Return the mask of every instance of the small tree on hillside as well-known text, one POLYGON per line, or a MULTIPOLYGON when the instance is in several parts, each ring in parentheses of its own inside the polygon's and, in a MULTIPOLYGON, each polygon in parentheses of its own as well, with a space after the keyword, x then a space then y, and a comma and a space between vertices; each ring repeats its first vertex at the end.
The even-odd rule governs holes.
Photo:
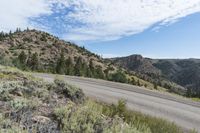
POLYGON ((34 70, 38 70, 39 68, 39 62, 38 55, 39 54, 36 53, 32 54, 32 56, 30 56, 30 58, 28 62, 28 67, 29 65, 30 69, 34 71, 34 70))
POLYGON ((134 77, 131 77, 131 83, 132 85, 136 85, 136 82, 134 77))
POLYGON ((82 76, 83 75, 82 70, 82 59, 83 58, 79 57, 76 62, 74 69, 76 69, 74 71, 76 76, 82 76))
POLYGON ((87 76, 87 73, 88 67, 86 63, 87 62, 82 62, 82 69, 81 67, 82 71, 82 75, 84 76, 87 76))
POLYGON ((61 74, 65 74, 65 61, 64 54, 65 53, 61 52, 60 57, 57 61, 56 68, 56 73, 61 74))
POLYGON ((102 67, 101 66, 97 66, 96 70, 95 71, 95 78, 97 78, 104 79, 105 77, 104 72, 103 74, 102 67))
POLYGON ((140 80, 138 78, 137 82, 137 86, 141 86, 140 80))
POLYGON ((94 66, 92 58, 91 60, 90 58, 88 71, 89 74, 87 74, 91 76, 89 77, 94 77, 95 70, 95 66, 94 66))
POLYGON ((158 87, 156 83, 155 82, 154 85, 154 89, 156 89, 157 91, 158 87))
POLYGON ((21 51, 21 52, 18 57, 19 62, 24 65, 26 64, 27 55, 26 55, 24 51, 21 51))
POLYGON ((65 74, 70 75, 74 75, 74 67, 73 62, 71 57, 70 56, 67 60, 66 58, 65 65, 66 65, 66 69, 65 74))
POLYGON ((14 62, 15 66, 19 68, 24 70, 26 68, 26 64, 27 56, 24 51, 21 51, 21 52, 18 56, 16 60, 14 60, 14 62))

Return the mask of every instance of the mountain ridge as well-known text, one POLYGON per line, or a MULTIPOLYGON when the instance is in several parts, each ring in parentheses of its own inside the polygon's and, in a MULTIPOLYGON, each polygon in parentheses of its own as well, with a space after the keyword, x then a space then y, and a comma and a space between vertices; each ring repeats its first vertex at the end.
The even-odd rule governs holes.
POLYGON ((139 75, 147 76, 145 77, 149 80, 152 80, 158 82, 160 82, 160 80, 168 80, 172 82, 174 82, 181 86, 182 86, 188 90, 187 95, 190 96, 200 96, 200 87, 199 89, 200 83, 199 84, 200 78, 200 59, 154 59, 142 57, 141 55, 130 55, 130 56, 114 58, 109 59, 113 61, 113 63, 122 67, 130 71, 134 71, 139 75))

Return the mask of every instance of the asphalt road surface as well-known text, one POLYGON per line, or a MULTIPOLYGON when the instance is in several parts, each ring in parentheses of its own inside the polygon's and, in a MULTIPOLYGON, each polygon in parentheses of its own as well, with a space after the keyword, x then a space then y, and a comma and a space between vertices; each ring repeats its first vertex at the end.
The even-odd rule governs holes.
MULTIPOLYGON (((153 91, 140 87, 112 82, 101 80, 85 78, 66 76, 62 76, 68 83, 76 86, 81 88, 87 96, 95 99, 101 101, 108 103, 116 103, 120 99, 126 100, 128 108, 153 116, 160 117, 168 120, 175 123, 180 126, 187 130, 188 129, 196 129, 200 133, 200 102, 196 102, 177 96, 162 92, 153 91)), ((48 82, 52 82, 56 75, 48 74, 34 74, 34 76, 42 78, 48 82)))

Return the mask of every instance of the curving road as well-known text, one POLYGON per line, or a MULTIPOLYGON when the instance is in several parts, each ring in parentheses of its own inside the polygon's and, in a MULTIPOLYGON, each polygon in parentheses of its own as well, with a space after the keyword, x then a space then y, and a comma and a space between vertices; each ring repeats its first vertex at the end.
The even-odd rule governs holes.
MULTIPOLYGON (((111 82, 102 80, 85 78, 80 77, 62 76, 68 83, 76 86, 81 88, 87 96, 107 103, 116 103, 120 99, 125 99, 129 108, 152 116, 161 117, 170 121, 174 122, 185 129, 196 129, 200 133, 200 102, 194 102, 185 98, 184 98, 166 93, 148 90, 144 88, 125 84, 111 82)), ((33 75, 42 78, 48 82, 52 82, 56 75, 48 74, 40 74, 38 73, 33 75)))

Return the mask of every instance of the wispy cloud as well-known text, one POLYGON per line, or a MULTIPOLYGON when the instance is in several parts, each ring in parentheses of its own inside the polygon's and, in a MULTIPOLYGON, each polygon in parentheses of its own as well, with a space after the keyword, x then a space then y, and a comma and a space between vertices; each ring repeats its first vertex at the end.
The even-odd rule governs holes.
POLYGON ((1 26, 1 29, 7 29, 18 26, 30 25, 38 28, 45 29, 66 39, 75 41, 98 40, 115 40, 120 38, 124 36, 127 36, 139 33, 157 23, 164 25, 174 22, 181 18, 186 16, 200 11, 200 0, 36 0, 2 0, 0 3, 0 19, 4 22, 0 22, 1 26), (30 23, 30 20, 28 24, 28 18, 32 18, 30 23), (13 3, 12 5, 8 3, 13 3))
POLYGON ((51 10, 51 8, 49 8, 49 4, 46 4, 44 0, 5 0, 1 0, 0 3, 0 30, 7 31, 16 29, 16 27, 26 28, 31 26, 29 22, 29 18, 35 17, 39 17, 40 15, 47 14, 47 15, 52 13, 51 10))

